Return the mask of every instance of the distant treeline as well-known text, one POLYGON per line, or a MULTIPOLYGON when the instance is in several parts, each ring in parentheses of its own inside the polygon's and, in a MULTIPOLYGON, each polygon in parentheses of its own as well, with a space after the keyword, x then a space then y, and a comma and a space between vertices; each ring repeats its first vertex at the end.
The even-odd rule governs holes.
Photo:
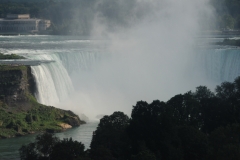
POLYGON ((4 2, 0 3, 0 17, 4 18, 8 13, 15 14, 30 14, 32 18, 38 18, 47 19, 51 20, 52 24, 51 29, 56 34, 71 34, 88 35, 91 29, 91 23, 93 19, 93 13, 91 9, 92 7, 91 2, 94 0, 86 0, 62 2, 55 2, 50 0, 34 1, 19 3, 21 2, 4 2))
POLYGON ((211 5, 213 6, 216 12, 216 26, 214 26, 218 29, 240 29, 240 1, 238 0, 210 0, 211 5))
MULTIPOLYGON (((120 1, 104 0, 100 1, 96 0, 41 0, 1 0, 0 7, 0 16, 3 17, 9 13, 27 13, 31 14, 31 17, 50 19, 52 22, 52 29, 55 34, 61 34, 88 35, 91 31, 95 16, 100 15, 106 18, 104 23, 108 23, 107 26, 113 29, 120 26, 125 26, 129 23, 135 22, 137 18, 144 16, 145 13, 149 12, 149 8, 145 7, 139 7, 142 9, 136 10, 137 0, 118 0, 120 1), (131 18, 132 15, 135 19, 133 21, 131 18)), ((212 24, 205 24, 211 26, 211 29, 225 30, 232 29, 240 29, 240 0, 210 0, 210 4, 211 4, 215 12, 215 20, 212 20, 212 24)))
POLYGON ((42 138, 36 138, 36 142, 23 146, 20 150, 21 159, 25 160, 30 159, 60 159, 64 159, 107 160, 192 160, 224 160, 228 159, 235 160, 240 159, 240 76, 233 82, 224 82, 216 88, 215 92, 211 92, 207 87, 203 86, 197 87, 196 91, 183 94, 176 95, 166 102, 157 100, 150 103, 139 101, 133 108, 130 118, 122 112, 115 112, 109 116, 105 116, 101 119, 96 131, 94 131, 90 149, 84 152, 84 148, 81 143, 67 139, 59 142, 50 143, 49 138, 43 138, 46 136, 54 140, 50 135, 43 135, 42 138), (45 150, 40 149, 45 146, 45 150))
POLYGON ((125 0, 120 3, 110 0, 105 0, 100 3, 96 0, 74 0, 64 1, 46 0, 41 1, 37 1, 21 2, 22 1, 14 2, 0 2, 0 17, 5 17, 8 13, 17 14, 25 14, 29 13, 32 18, 40 18, 47 19, 51 20, 52 24, 51 29, 54 34, 59 34, 82 35, 89 35, 91 30, 94 23, 95 16, 100 16, 104 17, 104 25, 108 27, 111 30, 117 27, 122 26, 126 26, 127 23, 132 23, 131 19, 131 15, 138 14, 138 18, 142 16, 143 11, 142 9, 138 11, 132 10, 137 2, 136 0, 131 1, 125 0))
POLYGON ((240 40, 238 39, 224 39, 223 42, 217 42, 214 44, 221 45, 225 45, 236 46, 240 46, 240 40))

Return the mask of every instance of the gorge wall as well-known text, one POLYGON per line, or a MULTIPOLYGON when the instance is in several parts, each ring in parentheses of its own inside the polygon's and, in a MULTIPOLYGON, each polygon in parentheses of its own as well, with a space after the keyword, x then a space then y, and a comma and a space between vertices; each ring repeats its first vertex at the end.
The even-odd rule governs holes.
POLYGON ((41 104, 37 102, 33 94, 36 90, 36 86, 35 82, 31 73, 31 68, 28 66, 9 66, 1 65, 0 68, 0 138, 7 138, 16 136, 20 136, 36 132, 44 131, 51 132, 58 132, 64 130, 68 128, 79 126, 85 122, 80 119, 79 116, 68 110, 68 111, 60 109, 50 106, 46 106, 41 104))

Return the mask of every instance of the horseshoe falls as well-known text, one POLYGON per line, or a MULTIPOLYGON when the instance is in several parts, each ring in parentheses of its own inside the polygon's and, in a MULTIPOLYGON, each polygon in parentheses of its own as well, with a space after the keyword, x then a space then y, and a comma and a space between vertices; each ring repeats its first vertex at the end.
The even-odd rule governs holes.
POLYGON ((71 75, 76 74, 81 74, 81 71, 77 72, 75 71, 80 70, 90 70, 93 65, 100 57, 96 48, 90 48, 97 42, 92 42, 89 40, 76 39, 75 37, 53 36, 2 36, 0 39, 1 42, 0 47, 0 52, 7 54, 16 54, 21 55, 25 57, 30 60, 49 60, 54 62, 48 63, 42 63, 36 66, 31 66, 31 71, 34 77, 36 84, 36 91, 35 96, 40 103, 47 105, 57 106, 61 103, 66 101, 75 91, 74 86, 72 82, 71 75))
POLYGON ((44 60, 54 60, 54 62, 52 63, 46 64, 42 64, 38 66, 33 66, 31 67, 33 76, 34 76, 36 84, 37 90, 36 94, 35 95, 38 101, 39 102, 46 105, 56 105, 62 101, 64 101, 73 91, 73 86, 70 78, 67 71, 61 63, 61 62, 57 55, 53 54, 48 54, 50 55, 38 55, 34 57, 32 57, 33 59, 44 60))
POLYGON ((68 98, 74 91, 74 87, 70 75, 77 74, 81 74, 81 70, 90 70, 96 60, 99 59, 98 54, 91 52, 79 52, 81 53, 66 54, 64 53, 46 54, 34 56, 29 56, 30 59, 47 60, 51 60, 55 62, 42 64, 38 66, 32 66, 32 73, 34 77, 37 84, 37 88, 36 97, 39 102, 43 104, 50 105, 56 105, 62 102, 68 98))
MULTIPOLYGON (((150 99, 151 101, 155 99, 165 100, 162 95, 168 94, 167 100, 177 94, 184 93, 190 90, 194 90, 198 85, 205 85, 213 90, 215 86, 225 81, 232 81, 238 76, 240 76, 240 48, 224 46, 197 47, 192 50, 188 61, 184 60, 186 55, 177 57, 165 55, 159 51, 160 56, 152 55, 150 51, 142 59, 142 55, 130 56, 124 52, 119 56, 120 53, 105 51, 108 46, 108 42, 104 41, 85 39, 81 37, 63 36, 0 36, 0 52, 7 54, 16 54, 24 56, 29 59, 38 60, 50 60, 55 62, 45 63, 31 67, 36 84, 36 91, 35 96, 40 103, 55 106, 64 109, 73 111, 78 114, 84 113, 87 116, 94 113, 100 114, 111 113, 117 110, 123 111, 129 113, 136 101, 150 99), (155 61, 152 63, 148 63, 152 57, 155 61), (175 62, 183 65, 176 65, 175 62), (168 89, 173 87, 173 90, 168 89)), ((61 136, 67 138, 72 137, 74 140, 83 141, 86 147, 90 146, 92 131, 96 129, 97 123, 91 123, 91 122, 76 129, 61 134, 61 136)), ((18 157, 18 149, 22 144, 21 138, 4 142, 11 152, 14 145, 15 147, 13 156, 18 157)), ((0 148, 2 155, 10 155, 7 153, 0 148)), ((30 140, 24 140, 29 144, 30 140)))
MULTIPOLYGON (((31 58, 46 60, 54 60, 55 62, 32 67, 32 72, 36 80, 37 86, 37 91, 36 96, 39 102, 50 105, 56 105, 67 100, 71 96, 77 92, 83 92, 88 88, 84 86, 93 81, 97 83, 98 86, 101 81, 98 76, 96 79, 92 80, 92 76, 89 77, 85 75, 96 73, 94 71, 98 69, 98 62, 106 57, 103 52, 97 51, 77 51, 79 52, 67 53, 67 54, 62 52, 50 54, 45 54, 34 56, 31 58)), ((222 82, 227 81, 233 81, 236 77, 240 75, 240 50, 238 49, 228 48, 230 49, 201 49, 195 53, 193 57, 195 57, 194 62, 190 68, 199 75, 203 77, 207 80, 202 83, 197 83, 193 85, 196 87, 199 85, 205 85, 212 89, 213 89, 222 82), (210 83, 213 86, 209 86, 210 83)), ((173 92, 171 95, 175 95, 173 92)), ((91 101, 95 101, 92 98, 91 101)), ((82 97, 79 97, 80 100, 82 97)), ((194 90, 195 88, 191 88, 194 90)))
POLYGON ((200 50, 196 56, 196 61, 198 65, 197 66, 200 70, 207 78, 208 79, 217 83, 218 84, 225 81, 234 81, 234 79, 238 76, 240 76, 240 50, 239 48, 235 48, 229 47, 231 48, 217 49, 206 49, 200 50))
MULTIPOLYGON (((189 61, 182 61, 178 59, 179 63, 185 64, 181 70, 173 62, 174 56, 170 56, 163 59, 161 55, 153 59, 158 59, 156 64, 147 63, 147 67, 152 66, 144 70, 146 60, 151 56, 150 52, 148 57, 144 59, 141 55, 134 56, 122 55, 118 53, 106 51, 105 49, 109 42, 105 41, 84 39, 80 37, 64 36, 7 36, 5 37, 0 37, 0 52, 7 54, 17 54, 22 55, 29 59, 38 60, 50 60, 55 61, 50 63, 43 63, 37 66, 32 66, 32 71, 37 87, 35 95, 39 102, 48 105, 57 106, 64 103, 63 109, 69 109, 73 106, 77 108, 94 106, 94 110, 103 111, 102 107, 111 112, 117 108, 108 106, 120 106, 116 110, 121 110, 121 107, 127 106, 129 111, 134 103, 139 100, 144 100, 147 96, 150 100, 157 99, 166 100, 161 97, 171 85, 173 90, 168 93, 168 98, 180 93, 184 93, 190 90, 194 90, 198 85, 205 85, 212 89, 217 85, 224 81, 233 81, 236 77, 240 75, 240 48, 213 46, 209 48, 196 47, 191 53, 189 61), (182 76, 183 81, 179 81, 179 76, 182 76), (166 78, 166 83, 160 82, 166 78), (169 79, 168 72, 172 72, 169 79), (120 103, 129 100, 129 103, 120 103), (194 76, 200 81, 195 81, 194 76), (183 74, 178 71, 187 72, 183 74), (183 69, 188 67, 188 71, 183 69), (155 70, 152 74, 151 69, 155 70), (180 91, 178 86, 182 87, 180 91), (170 59, 169 63, 165 62, 170 59), (192 83, 191 87, 187 86, 192 83), (156 79, 156 83, 152 80, 156 79), (166 85, 166 89, 162 87, 166 85)), ((78 112, 85 112, 85 109, 78 112)))

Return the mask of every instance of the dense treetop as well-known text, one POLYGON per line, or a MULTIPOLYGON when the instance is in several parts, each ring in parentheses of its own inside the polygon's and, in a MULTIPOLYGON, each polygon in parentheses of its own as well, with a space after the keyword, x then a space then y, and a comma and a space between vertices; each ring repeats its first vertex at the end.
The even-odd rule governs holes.
POLYGON ((211 92, 206 86, 201 86, 197 87, 195 92, 188 92, 184 94, 180 94, 173 97, 167 102, 156 100, 149 104, 143 101, 139 101, 133 108, 131 117, 127 123, 125 116, 122 112, 116 112, 112 115, 108 116, 102 119, 93 137, 90 152, 90 157, 97 160, 96 154, 99 157, 103 156, 103 159, 160 159, 170 160, 171 159, 197 160, 202 159, 239 159, 240 157, 240 110, 240 76, 233 83, 229 82, 225 82, 216 87, 216 92, 211 92), (114 125, 119 129, 116 134, 116 129, 103 125, 103 119, 105 125, 112 122, 119 119, 121 123, 114 125), (126 153, 124 154, 116 154, 118 153, 126 153), (126 138, 121 139, 122 136, 126 138), (119 143, 117 146, 113 146, 119 143))
MULTIPOLYGON (((195 92, 188 92, 184 94, 176 95, 166 102, 156 100, 149 104, 144 101, 139 101, 133 106, 132 113, 130 118, 122 112, 115 112, 111 115, 105 116, 101 119, 96 131, 93 134, 91 145, 89 150, 84 152, 80 146, 79 157, 83 156, 85 159, 100 160, 176 160, 211 160, 215 159, 219 160, 232 159, 230 160, 240 159, 240 76, 233 82, 224 82, 216 88, 215 92, 211 92, 207 87, 203 86, 197 87, 195 92)), ((50 153, 45 153, 44 146, 37 148, 39 154, 52 159, 51 156, 53 153, 57 156, 60 151, 69 145, 68 140, 66 140, 52 147, 48 143, 50 153), (53 152, 56 147, 59 148, 53 152)), ((36 148, 37 143, 27 145, 22 147, 20 151, 22 159, 26 159, 34 153, 30 148, 36 148)), ((79 147, 72 146, 74 150, 79 147)), ((41 139, 37 138, 38 142, 41 139)), ((69 159, 74 159, 74 157, 69 159)))

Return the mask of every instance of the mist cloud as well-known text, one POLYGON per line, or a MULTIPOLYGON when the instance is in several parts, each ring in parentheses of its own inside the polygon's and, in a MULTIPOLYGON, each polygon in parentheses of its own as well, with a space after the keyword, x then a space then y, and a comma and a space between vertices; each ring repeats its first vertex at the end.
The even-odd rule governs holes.
POLYGON ((100 39, 108 40, 108 44, 106 52, 111 53, 111 57, 101 61, 95 65, 95 69, 81 76, 81 82, 77 88, 81 88, 70 102, 81 107, 81 112, 85 112, 89 117, 89 114, 108 114, 118 110, 130 114, 133 105, 140 100, 150 101, 157 99, 165 101, 177 94, 184 93, 195 88, 199 85, 210 85, 205 77, 200 74, 198 68, 194 68, 195 42, 196 38, 213 16, 213 12, 207 0, 200 0, 196 1, 190 0, 127 0, 120 0, 116 1, 110 0, 99 0, 94 5, 95 14, 92 24, 92 37, 100 39))

